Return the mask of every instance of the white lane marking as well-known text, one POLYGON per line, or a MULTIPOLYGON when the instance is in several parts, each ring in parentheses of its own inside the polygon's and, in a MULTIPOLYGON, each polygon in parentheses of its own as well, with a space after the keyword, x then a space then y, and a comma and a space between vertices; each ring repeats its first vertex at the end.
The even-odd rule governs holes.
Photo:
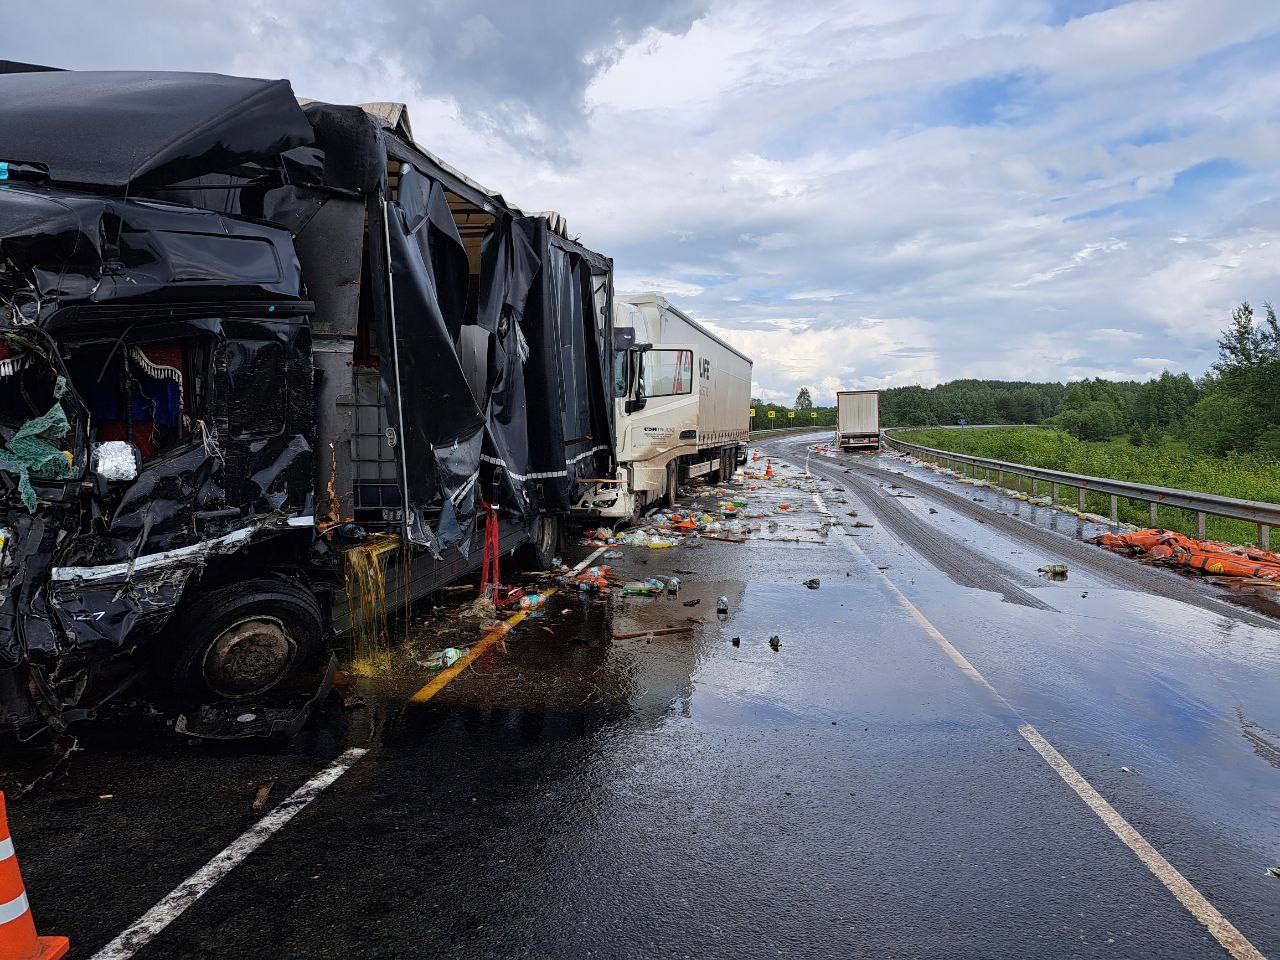
POLYGON ((94 955, 93 960, 127 960, 154 938, 224 877, 335 782, 368 752, 365 748, 351 748, 309 780, 153 907, 140 919, 94 955))
MULTIPOLYGON (((1148 869, 1236 960, 1265 960, 1265 956, 1123 817, 1047 740, 1032 724, 1020 722, 1017 731, 1059 776, 1086 804, 1109 830, 1136 855, 1148 869)), ((962 671, 1005 709, 1021 720, 1017 712, 977 669, 959 652, 887 575, 872 564, 861 547, 837 525, 833 530, 851 552, 855 552, 878 573, 899 604, 962 671)), ((833 516, 820 495, 815 493, 813 498, 820 512, 827 516, 833 516)))
POLYGON ((1193 916, 1206 927, 1218 942, 1237 960, 1264 960, 1263 956, 1241 932, 1229 921, 1113 807, 1095 789, 1031 724, 1023 723, 1017 730, 1060 777, 1090 808, 1107 827, 1130 849, 1193 916))
POLYGON ((571 574, 575 575, 579 573, 588 566, 597 558, 607 550, 609 549, 609 546, 604 546, 599 548, 589 555, 585 559, 581 561, 571 570, 571 574))

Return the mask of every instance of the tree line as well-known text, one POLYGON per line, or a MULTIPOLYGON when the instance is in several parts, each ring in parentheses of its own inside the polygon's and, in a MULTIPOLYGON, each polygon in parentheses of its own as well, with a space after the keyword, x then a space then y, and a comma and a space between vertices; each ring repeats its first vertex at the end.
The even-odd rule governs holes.
MULTIPOLYGON (((889 388, 879 392, 883 426, 916 426, 968 424, 1042 424, 1060 428, 1078 439, 1099 441, 1125 437, 1135 445, 1158 445, 1173 440, 1195 451, 1215 455, 1250 452, 1280 459, 1280 321, 1269 302, 1259 318, 1248 301, 1234 309, 1218 342, 1219 357, 1211 369, 1198 379, 1165 371, 1151 381, 1114 381, 1096 378, 1068 383, 964 379, 930 387, 912 386, 889 388)), ((814 406, 808 388, 802 388, 793 407, 753 400, 753 429, 794 425, 835 426, 835 407, 814 406)))

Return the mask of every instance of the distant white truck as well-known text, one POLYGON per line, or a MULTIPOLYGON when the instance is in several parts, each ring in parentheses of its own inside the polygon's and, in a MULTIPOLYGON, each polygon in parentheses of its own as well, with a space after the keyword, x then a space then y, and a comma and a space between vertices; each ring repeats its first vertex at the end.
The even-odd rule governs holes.
POLYGON ((618 470, 615 477, 601 480, 579 500, 576 513, 607 519, 634 518, 654 504, 673 502, 678 485, 691 477, 727 478, 745 457, 750 427, 751 360, 654 292, 614 299, 614 400, 618 470))
POLYGON ((880 433, 879 392, 872 390, 858 391, 841 391, 837 393, 837 413, 835 443, 843 450, 878 450, 880 433))

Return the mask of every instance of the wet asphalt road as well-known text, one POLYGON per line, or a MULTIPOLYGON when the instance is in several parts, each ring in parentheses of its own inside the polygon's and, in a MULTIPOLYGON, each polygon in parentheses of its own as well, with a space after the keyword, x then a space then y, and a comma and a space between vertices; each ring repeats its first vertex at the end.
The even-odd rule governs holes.
MULTIPOLYGON (((14 833, 39 927, 72 936, 73 956, 89 957, 255 822, 254 796, 274 780, 266 811, 351 745, 369 746, 368 755, 155 938, 138 957, 767 957, 1227 956, 1226 952, 1017 732, 1029 722, 1263 954, 1280 955, 1280 881, 1265 874, 1280 858, 1280 630, 1232 603, 1197 604, 1125 583, 1114 566, 1071 548, 1067 582, 1045 582, 1035 569, 1064 559, 1052 546, 1089 532, 1066 520, 883 456, 809 461, 822 500, 837 518, 872 524, 826 535, 810 491, 785 485, 746 493, 753 506, 775 509, 779 529, 745 545, 707 541, 660 552, 625 546, 613 566, 628 577, 683 571, 679 597, 591 599, 562 593, 425 705, 405 701, 430 675, 404 656, 392 672, 357 684, 366 706, 346 710, 335 700, 290 749, 186 746, 157 726, 115 720, 86 735, 58 776, 10 805, 14 833), (1005 703, 964 673, 904 606, 904 597, 986 678, 1005 703), (691 633, 628 641, 611 634, 688 625, 691 633), (724 623, 714 615, 718 595, 731 603, 724 623)), ((443 614, 414 628, 410 651, 479 635, 443 614)), ((805 446, 793 438, 764 446, 804 464, 805 446)))

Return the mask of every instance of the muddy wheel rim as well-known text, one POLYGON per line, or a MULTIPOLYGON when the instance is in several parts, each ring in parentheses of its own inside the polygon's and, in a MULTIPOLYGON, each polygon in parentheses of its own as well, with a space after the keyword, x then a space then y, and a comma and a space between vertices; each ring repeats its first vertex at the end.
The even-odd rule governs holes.
POLYGON ((297 645, 280 620, 270 617, 252 617, 238 621, 222 630, 208 647, 202 662, 202 673, 207 689, 220 696, 234 698, 251 696, 265 691, 282 679, 292 665, 297 645))

